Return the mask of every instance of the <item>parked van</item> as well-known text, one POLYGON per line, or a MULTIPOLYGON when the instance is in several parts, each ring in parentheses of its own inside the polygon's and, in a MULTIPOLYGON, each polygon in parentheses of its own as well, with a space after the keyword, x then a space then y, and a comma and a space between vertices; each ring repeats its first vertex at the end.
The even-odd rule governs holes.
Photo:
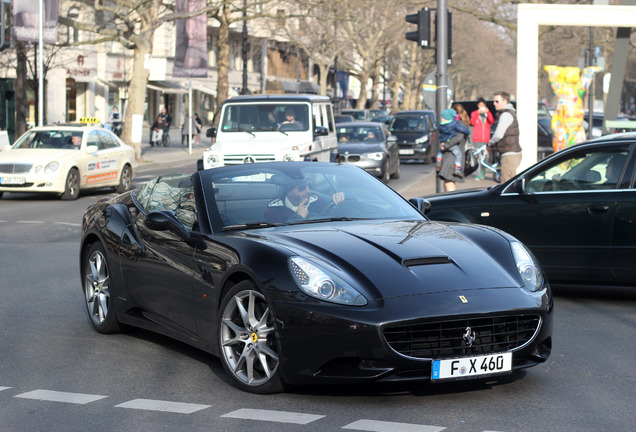
POLYGON ((328 162, 334 160, 337 152, 337 141, 332 103, 328 97, 313 95, 246 95, 228 99, 222 106, 218 128, 209 128, 205 136, 215 138, 214 144, 203 152, 203 159, 199 164, 199 168, 207 169, 219 166, 272 161, 319 161, 328 162))

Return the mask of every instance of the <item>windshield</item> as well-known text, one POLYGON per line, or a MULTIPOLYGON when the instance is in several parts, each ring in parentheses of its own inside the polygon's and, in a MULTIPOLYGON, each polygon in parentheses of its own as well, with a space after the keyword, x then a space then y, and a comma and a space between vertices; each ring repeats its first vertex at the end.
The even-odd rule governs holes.
POLYGON ((14 149, 66 149, 70 150, 79 149, 81 142, 82 132, 72 131, 46 130, 48 131, 28 131, 11 147, 14 149))
POLYGON ((366 116, 365 115, 365 111, 363 110, 342 110, 341 113, 343 115, 348 115, 352 116, 355 120, 365 120, 366 116))
POLYGON ((382 136, 381 128, 373 126, 355 126, 338 126, 336 129, 338 140, 341 143, 351 142, 364 143, 379 143, 383 141, 382 136))
POLYGON ((287 163, 240 165, 202 171, 202 181, 214 197, 209 204, 209 215, 217 214, 225 230, 340 220, 414 219, 419 220, 425 219, 418 211, 398 194, 370 175, 355 166, 317 163, 287 163))
POLYGON ((309 106, 305 104, 277 103, 260 103, 256 104, 236 104, 226 106, 220 127, 221 132, 251 132, 274 131, 305 131, 309 130, 309 106))
POLYGON ((428 131, 427 123, 425 118, 421 116, 400 116, 396 117, 392 120, 389 128, 392 133, 416 132, 425 133, 428 131))

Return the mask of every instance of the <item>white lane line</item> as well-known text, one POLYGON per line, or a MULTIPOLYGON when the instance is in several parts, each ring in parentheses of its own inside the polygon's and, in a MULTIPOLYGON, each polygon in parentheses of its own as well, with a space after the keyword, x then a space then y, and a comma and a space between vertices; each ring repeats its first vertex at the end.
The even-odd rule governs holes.
POLYGON ((12 387, 6 387, 0 386, 0 391, 7 390, 11 388, 12 387))
POLYGON ((16 223, 21 224, 42 224, 45 222, 43 221, 16 221, 16 223))
POLYGON ((272 410, 250 409, 241 409, 222 415, 221 417, 242 419, 266 421, 274 422, 299 424, 304 425, 322 418, 326 416, 322 415, 318 415, 299 413, 272 410))
POLYGON ((373 432, 438 432, 447 429, 444 427, 414 424, 369 420, 363 419, 349 424, 341 428, 346 429, 373 432))
POLYGON ((80 227, 83 225, 80 223, 62 222, 53 222, 54 225, 64 225, 76 227, 80 227))
POLYGON ((21 398, 48 401, 69 403, 78 404, 85 404, 108 397, 106 396, 75 393, 53 391, 47 390, 36 390, 30 392, 19 394, 14 397, 21 398))
POLYGON ((121 408, 145 410, 177 413, 188 414, 205 409, 210 407, 210 405, 204 405, 185 403, 156 400, 144 399, 136 399, 114 406, 121 408))

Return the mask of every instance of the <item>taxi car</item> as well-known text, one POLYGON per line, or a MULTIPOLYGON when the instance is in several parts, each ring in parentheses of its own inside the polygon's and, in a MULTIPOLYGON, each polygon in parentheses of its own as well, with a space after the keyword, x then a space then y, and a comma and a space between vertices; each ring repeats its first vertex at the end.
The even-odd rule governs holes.
POLYGON ((136 168, 135 148, 126 144, 111 132, 96 125, 72 124, 35 127, 27 131, 11 146, 0 152, 0 199, 5 192, 26 193, 24 192, 57 193, 64 200, 73 200, 78 198, 81 189, 112 187, 120 194, 130 189, 136 168))

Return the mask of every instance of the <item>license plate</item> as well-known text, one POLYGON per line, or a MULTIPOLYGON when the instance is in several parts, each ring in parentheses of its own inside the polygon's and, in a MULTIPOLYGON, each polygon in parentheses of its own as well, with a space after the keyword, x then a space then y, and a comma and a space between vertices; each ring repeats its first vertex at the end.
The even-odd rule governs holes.
POLYGON ((0 177, 0 184, 13 185, 20 185, 25 183, 25 178, 23 177, 0 177))
POLYGON ((400 149, 399 152, 400 155, 412 155, 414 154, 414 150, 410 149, 400 149))
POLYGON ((505 353, 441 360, 434 360, 432 363, 432 371, 431 380, 457 379, 474 377, 484 375, 496 374, 510 372, 512 369, 512 352, 505 353))

